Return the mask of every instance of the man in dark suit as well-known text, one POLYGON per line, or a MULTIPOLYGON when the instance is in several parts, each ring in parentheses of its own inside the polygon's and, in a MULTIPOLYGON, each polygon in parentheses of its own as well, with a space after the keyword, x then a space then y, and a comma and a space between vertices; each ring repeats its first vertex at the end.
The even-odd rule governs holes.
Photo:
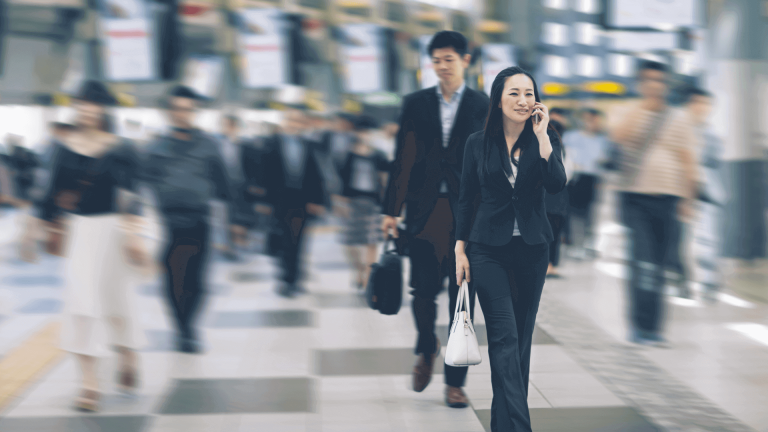
MULTIPOLYGON (((251 219, 252 209, 247 205, 243 164, 245 149, 245 143, 240 135, 242 124, 241 118, 231 114, 223 117, 222 133, 215 136, 220 144, 220 152, 223 158, 237 204, 243 217, 243 223, 251 219)), ((226 206, 219 207, 220 225, 222 229, 219 237, 220 245, 223 249, 223 256, 232 261, 238 261, 237 246, 244 241, 245 232, 233 232, 226 230, 226 206)), ((252 225, 252 221, 243 226, 248 227, 252 225)))
POLYGON ((279 256, 282 269, 282 283, 278 288, 278 294, 285 297, 293 297, 305 291, 299 284, 299 277, 301 269, 301 256, 306 224, 311 218, 323 215, 326 202, 324 180, 315 153, 313 144, 302 137, 305 121, 304 112, 299 107, 291 106, 284 112, 282 132, 269 138, 265 143, 262 157, 263 175, 261 182, 265 190, 264 200, 272 207, 277 235, 270 235, 271 248, 279 256))
MULTIPOLYGON (((464 80, 465 69, 469 66, 471 57, 467 52, 467 39, 459 33, 450 31, 436 33, 429 46, 429 51, 440 85, 409 94, 404 100, 397 139, 396 155, 383 204, 384 219, 382 223, 383 232, 398 236, 397 221, 404 204, 406 209, 404 238, 411 263, 412 308, 419 336, 415 352, 419 356, 413 372, 413 387, 416 392, 422 392, 430 382, 434 361, 441 348, 435 333, 436 297, 442 291, 445 278, 449 277, 450 317, 454 311, 458 289, 455 279, 454 232, 454 215, 458 198, 465 143, 469 135, 482 129, 488 109, 489 99, 483 94, 466 87, 464 80)), ((462 390, 468 369, 445 365, 446 402, 450 407, 462 408, 468 405, 467 397, 462 390)))

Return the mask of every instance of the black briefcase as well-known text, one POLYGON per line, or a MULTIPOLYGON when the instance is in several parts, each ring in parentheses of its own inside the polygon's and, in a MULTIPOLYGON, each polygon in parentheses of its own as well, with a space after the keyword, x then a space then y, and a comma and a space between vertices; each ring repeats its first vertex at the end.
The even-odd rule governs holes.
POLYGON ((389 237, 384 246, 384 250, 378 263, 373 263, 367 286, 366 295, 368 304, 372 309, 377 310, 382 314, 387 315, 395 315, 399 312, 402 302, 403 279, 402 272, 402 259, 396 249, 391 249, 393 237, 389 237))

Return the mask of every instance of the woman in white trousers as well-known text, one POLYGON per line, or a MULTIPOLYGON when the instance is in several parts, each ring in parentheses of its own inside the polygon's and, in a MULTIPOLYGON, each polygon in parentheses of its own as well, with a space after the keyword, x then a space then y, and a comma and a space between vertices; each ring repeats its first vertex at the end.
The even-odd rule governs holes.
POLYGON ((112 347, 119 353, 118 388, 129 393, 138 386, 137 374, 138 360, 136 353, 143 341, 142 331, 139 327, 135 301, 135 283, 136 267, 146 265, 147 258, 141 233, 143 220, 138 196, 132 193, 137 188, 139 167, 137 154, 132 144, 114 135, 109 129, 105 107, 115 104, 115 99, 101 82, 91 81, 85 83, 74 104, 77 112, 76 128, 57 148, 51 162, 51 173, 44 197, 38 202, 23 239, 22 257, 30 262, 35 259, 36 243, 35 234, 41 226, 47 238, 46 246, 48 253, 65 256, 65 290, 62 320, 61 348, 75 355, 82 370, 82 389, 74 407, 83 411, 97 412, 101 393, 98 378, 98 359, 107 355, 112 347), (65 235, 57 238, 57 232, 65 235))

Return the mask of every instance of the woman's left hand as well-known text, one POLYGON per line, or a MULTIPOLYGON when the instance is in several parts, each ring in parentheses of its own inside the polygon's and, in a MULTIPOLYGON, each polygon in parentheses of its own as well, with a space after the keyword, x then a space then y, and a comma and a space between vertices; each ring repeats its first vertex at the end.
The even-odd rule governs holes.
POLYGON ((539 116, 539 122, 533 121, 533 127, 534 133, 538 136, 542 135, 547 133, 547 129, 549 121, 549 115, 548 108, 540 102, 536 102, 533 109, 532 117, 539 116))
POLYGON ((143 267, 149 264, 149 257, 142 238, 135 234, 129 234, 126 239, 125 250, 127 256, 131 263, 139 267, 143 267))

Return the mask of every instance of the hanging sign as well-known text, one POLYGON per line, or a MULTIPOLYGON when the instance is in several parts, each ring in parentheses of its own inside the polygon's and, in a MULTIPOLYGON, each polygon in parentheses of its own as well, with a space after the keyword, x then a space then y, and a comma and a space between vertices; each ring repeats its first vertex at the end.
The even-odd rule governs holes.
POLYGON ((154 35, 150 23, 148 8, 145 0, 102 0, 100 4, 100 29, 104 46, 104 66, 106 79, 112 81, 139 81, 152 80, 156 77, 152 44, 154 35))

